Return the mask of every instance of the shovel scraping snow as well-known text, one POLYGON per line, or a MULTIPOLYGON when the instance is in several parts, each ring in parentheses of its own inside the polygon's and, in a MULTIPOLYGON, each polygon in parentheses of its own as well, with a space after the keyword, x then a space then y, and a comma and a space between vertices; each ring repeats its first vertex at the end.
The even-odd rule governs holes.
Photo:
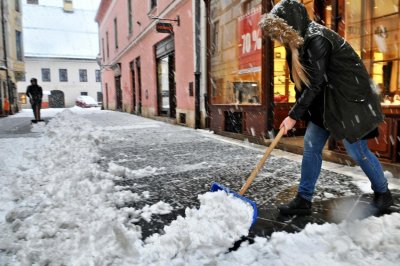
POLYGON ((214 182, 211 187, 210 191, 212 192, 220 190, 222 190, 246 202, 246 203, 251 205, 253 209, 253 218, 252 225, 254 224, 257 218, 258 210, 257 212, 257 207, 255 202, 243 196, 253 181, 256 176, 263 166, 265 162, 268 158, 272 151, 275 147, 283 135, 284 133, 284 127, 282 127, 279 132, 275 138, 269 146, 266 151, 262 158, 258 163, 248 178, 246 182, 242 187, 238 194, 237 193, 222 185, 218 183, 214 182))

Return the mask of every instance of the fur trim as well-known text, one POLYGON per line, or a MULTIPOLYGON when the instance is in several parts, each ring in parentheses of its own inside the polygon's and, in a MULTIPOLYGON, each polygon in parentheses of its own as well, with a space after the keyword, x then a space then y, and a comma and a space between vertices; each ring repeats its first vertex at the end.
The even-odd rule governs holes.
POLYGON ((288 25, 285 20, 274 15, 269 13, 270 14, 264 14, 260 20, 259 27, 269 36, 273 39, 278 41, 283 44, 288 45, 291 50, 292 56, 292 67, 291 71, 293 79, 297 89, 302 90, 301 85, 302 83, 309 87, 310 83, 307 72, 303 65, 301 63, 299 59, 299 55, 298 48, 304 43, 304 39, 300 36, 298 32, 288 25))

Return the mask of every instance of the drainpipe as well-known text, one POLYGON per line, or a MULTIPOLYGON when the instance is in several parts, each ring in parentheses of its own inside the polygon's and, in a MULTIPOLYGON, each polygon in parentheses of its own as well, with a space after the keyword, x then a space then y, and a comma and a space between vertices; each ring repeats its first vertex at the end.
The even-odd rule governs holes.
POLYGON ((195 129, 199 129, 201 127, 201 123, 200 118, 201 120, 200 105, 200 76, 201 78, 200 63, 201 56, 200 47, 200 29, 201 25, 200 8, 200 1, 202 0, 195 0, 195 55, 196 59, 195 68, 195 74, 194 72, 195 78, 195 129))

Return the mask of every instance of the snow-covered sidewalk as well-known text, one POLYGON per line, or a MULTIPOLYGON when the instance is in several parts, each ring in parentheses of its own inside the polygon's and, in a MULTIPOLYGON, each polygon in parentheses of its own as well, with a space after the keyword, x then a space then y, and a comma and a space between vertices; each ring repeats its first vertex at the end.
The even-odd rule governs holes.
MULTIPOLYGON (((241 201, 222 192, 212 193, 206 192, 209 178, 205 172, 211 169, 224 169, 229 172, 215 171, 222 175, 234 175, 228 169, 242 173, 242 168, 253 168, 254 154, 260 154, 263 148, 244 142, 240 142, 214 136, 209 133, 170 125, 126 114, 107 111, 73 108, 52 113, 55 117, 47 124, 33 125, 32 131, 38 133, 40 137, 0 139, 0 237, 0 265, 293 265, 397 265, 400 258, 400 214, 396 213, 378 218, 373 217, 360 221, 350 221, 339 224, 307 225, 305 229, 295 234, 281 232, 275 233, 269 238, 257 237, 252 245, 245 242, 237 251, 225 252, 244 235, 248 234, 252 213, 251 209, 241 201), (179 204, 173 200, 182 195, 167 195, 176 181, 183 195, 194 193, 197 206, 180 206, 186 209, 183 216, 175 217, 171 223, 144 240, 139 221, 150 221, 171 213, 179 204), (195 139, 198 146, 217 146, 216 150, 208 150, 211 154, 203 154, 190 145, 195 139), (197 184, 194 191, 183 192, 185 182, 197 184), (150 189, 157 181, 162 184, 156 189, 150 189), (234 157, 226 161, 219 158, 228 155, 234 157), (225 143, 223 151, 216 143, 225 143), (170 147, 183 147, 175 151, 170 147), (162 154, 157 158, 151 159, 156 154, 162 154), (196 174, 188 177, 187 173, 196 174)), ((278 171, 260 173, 260 177, 254 185, 254 190, 262 191, 264 183, 275 177, 280 184, 268 197, 275 195, 282 187, 296 181, 294 171, 299 157, 276 150, 270 163, 286 169, 283 173, 292 173, 293 178, 282 177, 278 171)), ((325 164, 325 168, 346 174, 341 185, 322 178, 318 197, 322 198, 336 186, 342 190, 350 183, 358 184, 362 192, 367 182, 356 168, 325 164)), ((266 200, 262 197, 258 197, 258 204, 266 200)), ((393 179, 392 188, 399 188, 393 179)), ((234 182, 225 185, 240 186, 234 182)), ((24 117, 23 112, 15 117, 24 117)), ((347 196, 355 192, 348 190, 347 196)), ((221 181, 230 182, 227 177, 221 181)))

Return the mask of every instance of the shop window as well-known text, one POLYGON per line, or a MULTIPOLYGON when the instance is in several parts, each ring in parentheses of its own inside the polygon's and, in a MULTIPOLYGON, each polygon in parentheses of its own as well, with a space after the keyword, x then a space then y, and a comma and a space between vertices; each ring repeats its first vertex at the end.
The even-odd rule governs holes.
POLYGON ((211 33, 212 35, 210 51, 211 57, 211 103, 216 104, 262 105, 261 98, 261 46, 262 40, 261 32, 258 25, 261 15, 261 0, 256 0, 242 1, 238 0, 226 2, 222 1, 212 0, 210 4, 211 33), (232 16, 232 10, 238 10, 238 12, 234 12, 232 16))
POLYGON ((258 82, 245 82, 239 81, 241 82, 234 82, 233 85, 235 104, 250 103, 255 104, 259 104, 260 100, 257 94, 260 89, 258 85, 258 82))
POLYGON ((31 4, 38 5, 38 0, 27 0, 27 4, 31 4))
POLYGON ((18 93, 19 97, 19 102, 22 104, 27 104, 27 97, 25 93, 18 93))
POLYGON ((345 12, 345 36, 347 40, 361 57, 374 81, 378 86, 382 93, 382 99, 386 99, 386 103, 391 103, 400 104, 400 76, 399 72, 400 50, 399 2, 391 0, 363 1, 358 0, 353 1, 346 1, 345 12))
POLYGON ((278 42, 274 41, 274 52, 274 102, 279 103, 285 103, 289 102, 291 103, 295 102, 295 95, 294 84, 290 78, 290 73, 288 65, 286 61, 286 51, 284 46, 278 42))

